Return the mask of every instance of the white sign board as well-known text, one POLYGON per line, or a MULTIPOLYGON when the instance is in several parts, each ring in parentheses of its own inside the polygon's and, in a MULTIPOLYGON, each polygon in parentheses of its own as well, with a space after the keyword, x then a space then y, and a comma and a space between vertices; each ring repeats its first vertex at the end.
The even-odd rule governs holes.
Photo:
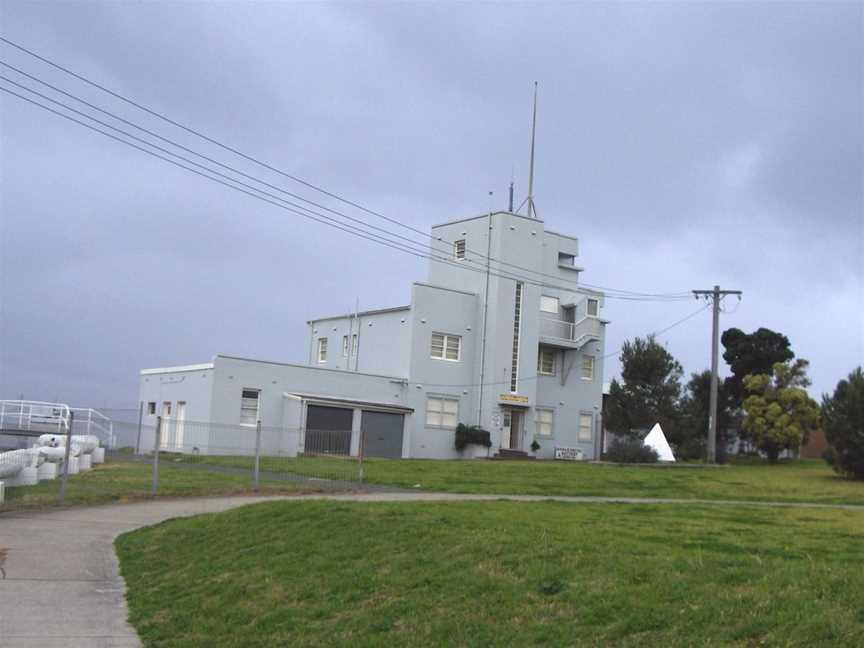
POLYGON ((571 447, 555 447, 554 452, 554 459, 559 460, 577 461, 583 459, 583 452, 579 449, 571 447))

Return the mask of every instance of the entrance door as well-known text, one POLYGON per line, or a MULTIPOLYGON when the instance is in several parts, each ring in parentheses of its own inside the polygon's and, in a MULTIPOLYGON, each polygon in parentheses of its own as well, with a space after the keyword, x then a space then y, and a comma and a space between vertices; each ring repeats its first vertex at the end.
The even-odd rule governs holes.
POLYGON ((521 449, 522 424, 523 414, 521 411, 513 409, 505 409, 503 415, 502 448, 517 450, 521 449))
POLYGON ((365 443, 364 455, 372 457, 401 458, 402 454, 403 429, 404 425, 404 414, 364 410, 362 413, 361 426, 365 443))
POLYGON ((162 403, 161 418, 160 443, 160 448, 165 449, 170 448, 171 412, 171 402, 167 401, 162 403))
POLYGON ((179 451, 183 451, 184 439, 184 428, 185 418, 186 402, 178 401, 176 405, 175 418, 175 433, 174 437, 175 443, 175 448, 179 451))

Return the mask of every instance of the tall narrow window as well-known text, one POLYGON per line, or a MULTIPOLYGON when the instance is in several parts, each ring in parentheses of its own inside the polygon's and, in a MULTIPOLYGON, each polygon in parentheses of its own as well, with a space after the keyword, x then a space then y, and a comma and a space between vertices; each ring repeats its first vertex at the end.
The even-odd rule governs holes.
POLYGON ((465 239, 461 239, 454 242, 454 257, 457 259, 465 259, 466 255, 466 243, 465 239))
POLYGON ((342 353, 343 357, 348 357, 349 353, 349 336, 344 334, 342 342, 342 353))
POLYGON ((598 315, 599 309, 599 303, 597 299, 590 299, 590 297, 587 301, 587 315, 595 317, 598 315))
POLYGON ((584 355, 582 362, 582 379, 588 381, 593 380, 594 376, 594 366, 595 360, 594 356, 584 355))
POLYGON ((589 413, 580 413, 579 418, 579 426, 577 434, 577 440, 581 442, 591 442, 593 438, 593 416, 589 413))
POLYGON ((318 362, 322 363, 326 362, 327 358, 327 353, 328 339, 325 337, 318 339, 318 362))
POLYGON ((351 347, 351 355, 353 356, 357 354, 358 335, 355 333, 356 334, 352 334, 351 347))
POLYGON ((519 364, 519 350, 523 289, 523 284, 517 281, 515 289, 514 325, 511 367, 510 392, 517 393, 517 383, 519 364))
POLYGON ((430 357, 434 359, 453 361, 459 361, 461 358, 461 336, 451 335, 440 333, 433 333, 431 339, 431 346, 430 357))
POLYGON ((539 374, 546 375, 555 375, 555 353, 552 349, 544 348, 540 348, 538 352, 538 365, 537 370, 539 374))
POLYGON ((241 397, 240 423, 244 425, 255 425, 259 417, 259 402, 260 390, 254 389, 243 389, 241 397))
POLYGON ((156 402, 148 402, 148 415, 155 415, 156 413, 156 402))

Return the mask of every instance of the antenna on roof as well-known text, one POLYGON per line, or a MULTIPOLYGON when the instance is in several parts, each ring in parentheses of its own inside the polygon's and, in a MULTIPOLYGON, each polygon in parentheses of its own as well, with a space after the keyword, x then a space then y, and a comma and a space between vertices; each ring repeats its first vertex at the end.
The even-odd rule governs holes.
POLYGON ((537 110, 537 100, 538 84, 535 80, 533 114, 530 153, 529 178, 527 204, 527 213, 528 217, 536 217, 536 209, 534 203, 533 191, 534 169, 535 147, 536 122, 537 110))
POLYGON ((508 211, 513 214, 514 202, 514 182, 512 179, 509 188, 509 202, 508 211))

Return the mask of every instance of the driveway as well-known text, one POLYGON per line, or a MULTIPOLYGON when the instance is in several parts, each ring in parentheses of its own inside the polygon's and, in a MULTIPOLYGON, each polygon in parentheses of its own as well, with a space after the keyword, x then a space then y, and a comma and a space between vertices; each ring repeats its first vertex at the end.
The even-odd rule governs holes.
POLYGON ((0 646, 5 648, 126 648, 141 645, 135 631, 126 621, 125 584, 119 575, 118 562, 113 549, 113 539, 121 533, 172 518, 222 511, 247 504, 278 499, 326 499, 348 501, 483 501, 497 500, 532 501, 550 500, 578 503, 706 504, 724 506, 752 506, 830 508, 864 512, 864 506, 625 498, 468 495, 433 493, 386 493, 385 492, 274 497, 239 497, 166 500, 30 512, 0 514, 0 566, 6 570, 6 580, 0 580, 0 646))

